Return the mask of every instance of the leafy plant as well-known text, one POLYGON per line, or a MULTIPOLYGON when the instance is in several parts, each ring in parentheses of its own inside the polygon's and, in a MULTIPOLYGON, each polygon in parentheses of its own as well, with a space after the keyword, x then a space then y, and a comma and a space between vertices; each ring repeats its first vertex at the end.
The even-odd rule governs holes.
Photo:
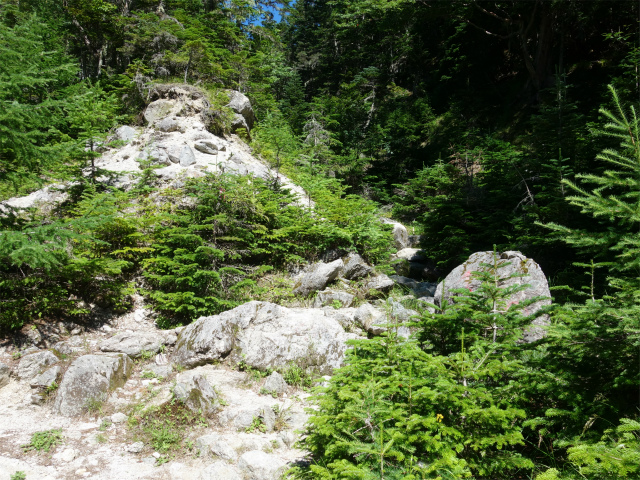
POLYGON ((252 433, 256 432, 265 433, 266 431, 266 426, 262 418, 258 416, 257 416, 253 418, 251 424, 244 430, 248 433, 252 433))
POLYGON ((26 480, 27 477, 25 472, 23 471, 17 471, 10 475, 10 480, 26 480))
POLYGON ((34 450, 40 452, 44 451, 48 453, 50 450, 63 442, 62 433, 62 429, 52 429, 52 430, 36 432, 33 434, 30 443, 22 446, 24 452, 34 450))

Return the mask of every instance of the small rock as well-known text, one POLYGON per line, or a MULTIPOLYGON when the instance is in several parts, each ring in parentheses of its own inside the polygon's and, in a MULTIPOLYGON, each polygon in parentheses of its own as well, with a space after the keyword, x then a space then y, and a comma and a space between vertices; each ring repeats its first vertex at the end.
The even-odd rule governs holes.
POLYGON ((126 451, 130 453, 139 453, 143 451, 144 447, 144 443, 142 442, 136 442, 126 447, 126 451))
POLYGON ((46 389, 54 384, 60 374, 61 370, 60 366, 55 366, 50 368, 43 373, 34 378, 29 385, 33 388, 42 389, 46 389))
POLYGON ((324 289, 326 285, 337 278, 344 265, 343 261, 340 259, 330 263, 319 263, 312 266, 298 281, 294 287, 293 293, 297 295, 306 296, 315 291, 324 289))
POLYGON ((206 415, 213 412, 217 411, 220 407, 217 394, 203 375, 183 375, 179 377, 173 390, 175 398, 183 402, 188 409, 194 412, 201 412, 206 415))
POLYGON ((216 143, 210 140, 199 140, 194 143, 194 148, 199 151, 206 154, 213 155, 217 155, 218 151, 218 147, 216 143))
POLYGON ((70 462, 74 460, 76 458, 77 454, 76 450, 72 448, 68 448, 54 455, 53 456, 54 459, 60 460, 66 462, 70 462))
POLYGON ((288 386, 283 377, 279 373, 274 371, 266 380, 263 386, 263 388, 269 392, 273 392, 277 395, 280 395, 285 392, 288 388, 288 386))
POLYGON ((165 118, 156 124, 156 128, 161 131, 166 132, 174 132, 179 130, 180 126, 176 120, 172 118, 165 118))
POLYGON ((172 369, 170 365, 148 365, 143 368, 143 371, 147 371, 152 373, 160 378, 167 378, 171 373, 172 369))
POLYGON ((365 284, 365 288, 369 296, 375 296, 380 294, 389 292, 393 288, 394 282, 388 276, 383 274, 379 274, 372 278, 365 284))
POLYGON ((110 417, 112 423, 117 424, 125 422, 128 420, 128 416, 123 413, 119 412, 114 414, 110 417))
POLYGON ((130 126, 125 125, 118 128, 115 132, 115 139, 118 140, 127 142, 132 140, 136 137, 137 133, 136 129, 130 126))
POLYGON ((153 451, 152 456, 157 459, 161 457, 161 454, 158 452, 154 452, 153 451))
POLYGON ((337 308, 341 308, 350 307, 353 303, 355 299, 355 296, 346 292, 327 289, 318 293, 314 302, 314 308, 319 308, 323 306, 337 306, 337 308))
POLYGON ((392 233, 394 238, 395 246, 400 250, 409 247, 409 237, 408 232, 405 226, 398 222, 386 218, 382 218, 381 221, 385 224, 392 225, 392 233))
POLYGON ((373 269, 364 261, 360 255, 353 253, 346 258, 345 262, 345 266, 342 273, 345 279, 354 280, 362 278, 367 276, 371 273, 373 269))
POLYGON ((43 369, 58 362, 60 360, 53 353, 48 350, 23 356, 18 365, 18 376, 21 380, 25 380, 29 381, 38 376, 43 369))

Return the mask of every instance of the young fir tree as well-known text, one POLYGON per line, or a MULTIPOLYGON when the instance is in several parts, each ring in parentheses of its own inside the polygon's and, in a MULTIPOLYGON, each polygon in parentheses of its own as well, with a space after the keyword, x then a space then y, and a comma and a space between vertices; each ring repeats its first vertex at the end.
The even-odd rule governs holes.
POLYGON ((509 304, 509 297, 522 287, 500 288, 502 265, 496 260, 477 275, 483 283, 477 292, 461 290, 446 313, 425 314, 417 324, 419 342, 396 335, 397 325, 390 324, 385 335, 369 340, 354 341, 344 367, 335 372, 329 384, 315 397, 319 407, 310 420, 302 445, 311 452, 312 462, 308 467, 295 470, 295 478, 332 479, 509 479, 533 469, 533 462, 518 451, 525 440, 520 429, 526 413, 518 405, 521 401, 519 387, 514 380, 524 366, 514 353, 515 342, 531 319, 520 314, 524 304, 509 304), (457 336, 442 351, 437 341, 431 343, 435 329, 457 329, 464 324, 471 333, 467 336, 460 327, 457 336), (439 324, 439 318, 459 320, 453 325, 439 324), (488 327, 489 335, 482 334, 488 327))
MULTIPOLYGON (((600 175, 588 174, 575 175, 580 184, 565 181, 565 185, 575 193, 567 199, 597 221, 592 230, 579 230, 553 224, 548 225, 563 240, 585 254, 606 260, 609 267, 606 292, 592 290, 585 304, 565 305, 556 315, 557 323, 548 340, 547 352, 555 361, 541 363, 541 368, 558 379, 546 391, 548 409, 535 415, 527 424, 543 438, 554 441, 556 452, 560 447, 569 448, 567 468, 560 473, 549 470, 542 478, 633 478, 621 458, 617 472, 606 467, 609 446, 599 442, 604 429, 616 424, 620 418, 629 425, 629 418, 637 417, 637 397, 640 380, 637 355, 640 337, 639 279, 640 223, 640 123, 634 107, 625 108, 613 87, 609 87, 613 98, 614 110, 600 109, 608 121, 598 134, 618 140, 621 146, 604 150, 597 157, 610 167, 600 175), (598 450, 604 457, 598 458, 598 450)), ((619 458, 628 456, 621 451, 619 458)))

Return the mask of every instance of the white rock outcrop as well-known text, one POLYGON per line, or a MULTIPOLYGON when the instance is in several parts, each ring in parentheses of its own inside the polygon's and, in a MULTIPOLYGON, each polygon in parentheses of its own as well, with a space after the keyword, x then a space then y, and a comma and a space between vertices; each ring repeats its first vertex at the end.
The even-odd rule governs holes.
POLYGON ((288 308, 265 302, 253 301, 215 316, 201 318, 184 329, 178 338, 173 357, 173 362, 189 367, 213 362, 230 356, 232 360, 244 362, 251 367, 263 370, 268 368, 283 367, 294 362, 303 368, 312 367, 321 373, 330 373, 342 364, 344 353, 347 347, 345 341, 355 336, 345 332, 339 323, 320 309, 304 309, 288 308))

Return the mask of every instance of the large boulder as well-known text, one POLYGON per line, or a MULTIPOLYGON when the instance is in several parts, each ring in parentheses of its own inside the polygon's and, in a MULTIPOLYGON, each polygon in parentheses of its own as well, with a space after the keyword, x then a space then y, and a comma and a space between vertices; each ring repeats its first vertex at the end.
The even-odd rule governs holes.
POLYGON ((401 250, 409 247, 409 237, 408 232, 405 226, 398 222, 385 218, 381 218, 382 223, 387 224, 392 226, 392 233, 394 238, 394 242, 397 249, 401 250))
POLYGON ((59 360, 58 357, 48 350, 43 351, 24 356, 20 361, 17 369, 18 377, 22 380, 30 381, 36 377, 46 369, 46 367, 56 364, 59 360))
POLYGON ((235 130, 239 128, 244 128, 248 131, 252 130, 255 120, 255 115, 249 99, 247 96, 238 91, 232 90, 228 90, 227 93, 229 97, 229 102, 226 106, 232 109, 236 115, 232 122, 232 129, 235 130))
POLYGON ((347 279, 352 280, 356 280, 367 276, 372 273, 373 269, 364 261, 361 256, 356 253, 351 253, 344 259, 345 263, 344 268, 342 272, 342 276, 347 279))
POLYGON ((100 350, 104 352, 114 352, 126 354, 133 358, 139 358, 143 352, 157 353, 165 342, 165 337, 159 333, 153 332, 122 332, 104 341, 100 345, 100 350))
MULTIPOLYGON (((547 280, 539 265, 533 260, 516 251, 508 251, 498 254, 498 262, 509 264, 497 270, 499 277, 506 279, 500 282, 502 289, 515 285, 529 285, 528 288, 513 295, 510 300, 511 303, 517 303, 539 296, 546 298, 530 305, 523 309, 523 315, 535 314, 541 307, 551 305, 551 296, 547 280), (514 274, 519 276, 512 278, 507 278, 514 274)), ((478 288, 481 282, 473 276, 473 272, 483 270, 481 264, 494 264, 494 251, 473 253, 465 263, 455 268, 437 287, 434 298, 436 305, 441 306, 444 301, 449 301, 455 294, 452 290, 465 288, 472 291, 478 288)), ((523 333, 523 341, 528 342, 537 341, 545 336, 545 328, 549 323, 549 315, 541 315, 533 321, 532 325, 523 333)))
POLYGON ((78 358, 70 365, 59 387, 54 404, 54 410, 58 413, 65 416, 73 416, 81 414, 90 401, 99 401, 107 397, 108 392, 123 385, 131 373, 134 364, 126 354, 104 354, 102 355, 85 355, 78 358))
POLYGON ((295 363, 302 367, 316 368, 321 373, 328 373, 341 365, 346 347, 345 341, 354 335, 347 334, 336 320, 325 315, 323 311, 318 309, 292 309, 265 302, 253 301, 215 316, 202 317, 184 329, 178 337, 173 358, 173 362, 189 367, 210 363, 227 357, 236 362, 243 361, 249 366, 263 370, 285 366, 291 363, 295 363))
POLYGON ((294 286, 293 293, 297 295, 306 296, 313 292, 325 289, 326 285, 337 278, 344 265, 343 260, 339 259, 329 263, 319 263, 315 264, 305 273, 301 277, 294 286))

